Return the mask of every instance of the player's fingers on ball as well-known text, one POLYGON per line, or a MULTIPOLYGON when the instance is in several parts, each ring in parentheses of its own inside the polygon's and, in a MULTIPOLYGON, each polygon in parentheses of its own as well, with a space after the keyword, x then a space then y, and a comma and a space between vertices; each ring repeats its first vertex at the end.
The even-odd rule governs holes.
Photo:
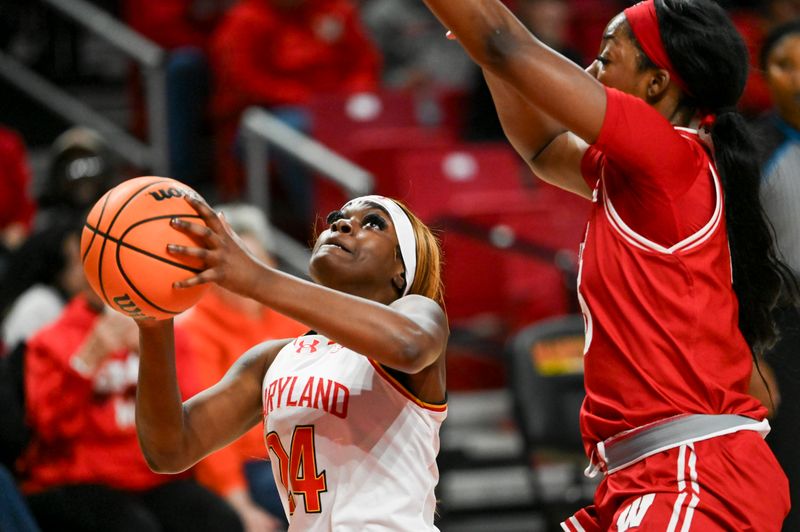
POLYGON ((220 231, 223 227, 220 223, 218 215, 208 204, 202 197, 194 195, 186 195, 186 199, 198 213, 204 221, 208 227, 210 227, 215 231, 220 231))
POLYGON ((188 288, 201 284, 197 281, 197 277, 194 277, 187 279, 173 282, 173 287, 177 289, 188 288))
POLYGON ((202 197, 196 194, 188 194, 183 198, 188 202, 196 209, 201 216, 205 216, 207 215, 214 216, 214 211, 202 197))
POLYGON ((209 250, 202 248, 173 244, 167 244, 167 250, 170 254, 195 257, 206 260, 209 256, 209 250))
POLYGON ((174 228, 192 237, 208 240, 214 236, 214 231, 210 228, 208 226, 191 222, 180 218, 173 217, 170 222, 174 228))
POLYGON ((183 280, 177 281, 173 283, 173 287, 178 288, 189 288, 203 284, 206 284, 215 281, 215 275, 212 270, 206 270, 193 277, 183 280))

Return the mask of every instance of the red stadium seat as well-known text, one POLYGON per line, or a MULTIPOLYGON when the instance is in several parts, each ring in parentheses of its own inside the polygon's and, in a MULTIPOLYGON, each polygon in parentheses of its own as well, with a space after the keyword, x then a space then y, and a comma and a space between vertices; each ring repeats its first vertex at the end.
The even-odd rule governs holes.
MULTIPOLYGON (((471 192, 481 195, 502 192, 515 193, 524 190, 526 179, 529 184, 534 178, 511 148, 504 143, 470 144, 456 143, 449 139, 433 138, 429 139, 398 134, 394 141, 379 145, 377 141, 371 147, 351 154, 350 159, 372 173, 376 180, 375 193, 395 198, 405 202, 426 222, 451 212, 451 207, 463 201, 462 196, 471 192)), ((330 185, 320 182, 317 188, 316 211, 322 216, 339 206, 344 198, 343 194, 330 185)))
POLYGON ((497 356, 498 346, 510 335, 532 323, 555 316, 578 311, 575 292, 577 249, 584 232, 590 202, 545 184, 533 190, 512 194, 500 192, 483 194, 483 199, 476 193, 468 193, 451 202, 452 218, 443 219, 442 231, 445 256, 444 276, 447 308, 453 333, 448 351, 448 386, 454 389, 481 389, 497 387, 506 377, 497 356))
POLYGON ((504 275, 504 291, 507 327, 512 331, 549 316, 575 311, 577 302, 574 293, 578 246, 583 237, 590 207, 590 202, 575 195, 547 185, 541 185, 536 191, 521 200, 504 202, 503 207, 492 211, 484 204, 481 209, 462 210, 460 216, 486 231, 494 245, 503 246, 502 270, 504 275))
POLYGON ((369 149, 392 147, 418 141, 418 145, 443 139, 454 141, 458 134, 459 118, 452 93, 434 93, 421 95, 406 91, 381 91, 355 94, 330 94, 318 96, 308 106, 311 118, 311 133, 313 137, 334 150, 348 157, 369 149))
MULTIPOLYGON (((452 145, 457 137, 461 114, 457 105, 458 93, 443 92, 420 96, 408 91, 382 91, 349 95, 337 94, 320 95, 307 106, 311 119, 311 135, 318 141, 357 164, 367 167, 380 179, 376 192, 388 195, 394 195, 394 189, 385 186, 393 181, 391 165, 387 168, 381 160, 375 165, 375 158, 400 151, 417 149, 423 147, 452 145)), ((316 210, 321 217, 340 205, 345 198, 342 192, 328 182, 321 180, 316 183, 316 210)))
POLYGON ((531 175, 517 155, 505 143, 497 144, 475 145, 462 144, 444 148, 432 148, 416 150, 399 154, 394 160, 394 193, 397 198, 407 202, 423 220, 432 221, 438 217, 452 215, 464 198, 475 200, 487 193, 524 193, 523 178, 531 175))
POLYGON ((420 149, 376 150, 363 156, 364 165, 376 175, 378 192, 401 199, 428 224, 441 229, 445 258, 444 274, 449 315, 453 321, 494 318, 501 322, 501 328, 514 330, 534 320, 571 310, 572 278, 564 279, 573 273, 578 245, 582 237, 590 205, 588 201, 545 184, 540 184, 506 143, 491 144, 464 144, 420 149))

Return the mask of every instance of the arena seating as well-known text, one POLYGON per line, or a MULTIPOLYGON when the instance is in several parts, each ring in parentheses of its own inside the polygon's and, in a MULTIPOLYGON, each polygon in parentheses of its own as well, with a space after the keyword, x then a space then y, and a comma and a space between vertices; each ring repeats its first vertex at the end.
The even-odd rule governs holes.
MULTIPOLYGON (((505 383, 505 369, 498 354, 507 335, 539 319, 574 311, 573 294, 577 264, 577 251, 584 229, 590 202, 540 182, 506 143, 468 143, 457 141, 447 127, 430 127, 419 122, 412 99, 402 93, 353 96, 349 104, 365 116, 354 119, 355 110, 347 111, 348 101, 329 97, 312 107, 312 130, 321 139, 373 174, 376 183, 375 192, 400 199, 441 235, 444 257, 444 276, 447 310, 453 329, 449 385, 453 389, 495 388, 505 383), (368 98, 360 103, 351 102, 357 98, 368 98)), ((320 182, 317 187, 316 208, 320 222, 328 212, 337 208, 345 198, 338 192, 320 182)))
POLYGON ((581 314, 572 314, 541 321, 522 330, 510 340, 506 353, 509 370, 509 382, 516 419, 525 443, 524 454, 531 466, 529 478, 536 503, 540 506, 549 523, 549 529, 556 529, 561 520, 591 502, 599 478, 589 479, 582 474, 587 461, 582 451, 583 444, 579 427, 579 410, 584 397, 583 373, 584 322, 581 314), (552 477, 556 470, 560 472, 558 483, 552 477))

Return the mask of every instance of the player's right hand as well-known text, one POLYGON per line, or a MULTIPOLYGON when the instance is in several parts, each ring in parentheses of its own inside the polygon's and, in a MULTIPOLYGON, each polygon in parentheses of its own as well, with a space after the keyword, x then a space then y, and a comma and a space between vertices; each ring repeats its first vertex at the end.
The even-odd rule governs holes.
POLYGON ((268 267, 255 256, 230 226, 223 215, 216 213, 202 198, 186 196, 186 200, 192 205, 204 221, 205 225, 192 223, 182 219, 175 218, 170 222, 174 228, 188 235, 202 247, 190 247, 170 244, 167 249, 171 254, 189 256, 199 259, 205 264, 204 270, 197 275, 173 285, 177 288, 184 288, 212 282, 230 291, 247 297, 258 282, 263 268, 268 267))

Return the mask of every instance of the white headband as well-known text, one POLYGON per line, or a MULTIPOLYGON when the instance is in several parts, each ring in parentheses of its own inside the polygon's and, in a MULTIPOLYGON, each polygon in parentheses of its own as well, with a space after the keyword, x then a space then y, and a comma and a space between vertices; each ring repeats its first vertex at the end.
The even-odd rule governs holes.
POLYGON ((394 201, 383 196, 375 195, 369 195, 356 198, 346 203, 344 209, 356 201, 371 202, 380 206, 388 213, 395 228, 402 258, 405 268, 405 278, 406 284, 402 296, 407 295, 414 281, 417 261, 416 252, 416 240, 414 231, 410 219, 400 206, 394 201))

